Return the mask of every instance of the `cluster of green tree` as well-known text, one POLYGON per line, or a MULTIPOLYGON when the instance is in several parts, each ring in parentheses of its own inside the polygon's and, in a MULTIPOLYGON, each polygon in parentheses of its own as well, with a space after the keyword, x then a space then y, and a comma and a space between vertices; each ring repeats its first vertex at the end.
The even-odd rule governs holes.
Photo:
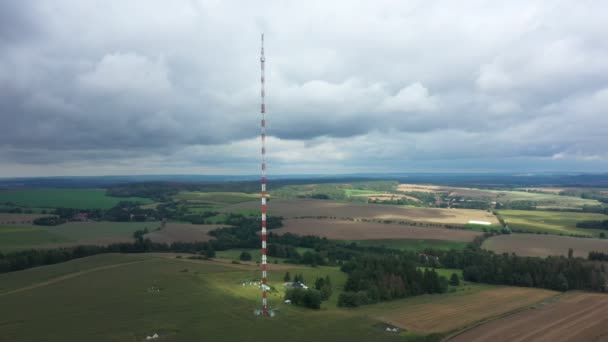
POLYGON ((534 201, 520 200, 518 201, 512 201, 501 203, 496 203, 495 209, 496 208, 497 209, 508 210, 506 209, 513 210, 536 210, 538 203, 534 201))
POLYGON ((66 220, 58 216, 45 216, 47 217, 43 217, 37 218, 32 221, 34 225, 50 226, 54 226, 62 224, 66 222, 66 220))
POLYGON ((599 221, 595 221, 589 220, 591 221, 585 221, 577 222, 576 225, 577 228, 598 229, 608 230, 608 220, 599 221))
POLYGON ((598 213, 607 214, 608 216, 608 206, 591 206, 585 205, 582 207, 582 211, 588 213, 598 213))
POLYGON ((331 282, 331 280, 329 276, 325 276, 327 277, 320 277, 315 280, 315 289, 319 291, 321 296, 321 300, 324 301, 328 300, 331 296, 333 292, 331 282))
POLYGON ((251 253, 247 252, 248 251, 244 251, 240 254, 239 259, 239 260, 244 261, 250 261, 252 260, 252 256, 251 253))
POLYGON ((51 213, 63 219, 69 221, 77 219, 76 217, 82 214, 86 215, 87 219, 94 220, 101 220, 117 222, 127 222, 132 221, 141 222, 161 219, 159 212, 153 209, 144 209, 140 207, 141 203, 128 201, 121 201, 111 208, 106 210, 98 209, 88 209, 62 208, 57 208, 51 213))
POLYGON ((608 253, 598 252, 593 251, 589 253, 588 258, 589 260, 600 261, 608 261, 608 253))
POLYGON ((31 214, 35 212, 31 209, 18 207, 9 206, 7 207, 0 207, 0 213, 5 213, 24 214, 31 214))
POLYGON ((292 288, 288 288, 285 294, 285 300, 290 300, 292 304, 301 306, 313 309, 320 309, 320 307, 322 300, 320 291, 314 289, 292 288))
POLYGON ((383 301, 429 293, 442 293, 448 290, 448 279, 438 275, 434 269, 419 270, 411 259, 398 256, 377 256, 367 255, 342 264, 341 270, 348 274, 348 279, 338 301, 338 306, 353 307, 383 301))
POLYGON ((449 268, 457 268, 463 270, 465 280, 496 284, 543 288, 561 291, 577 289, 582 290, 605 291, 608 277, 607 271, 602 263, 592 262, 578 258, 555 257, 539 258, 518 256, 514 254, 497 254, 477 247, 472 244, 463 250, 433 251, 440 259, 443 266, 449 268))
MULTIPOLYGON (((290 288, 286 291, 285 298, 286 300, 290 300, 292 304, 314 309, 319 309, 321 302, 329 299, 332 294, 331 280, 329 276, 323 277, 315 279, 315 285, 314 289, 310 288, 306 289, 302 288, 290 288)), ((300 274, 296 274, 293 279, 293 283, 304 283, 304 277, 300 274)), ((286 283, 291 281, 289 272, 286 273, 283 279, 286 283)))

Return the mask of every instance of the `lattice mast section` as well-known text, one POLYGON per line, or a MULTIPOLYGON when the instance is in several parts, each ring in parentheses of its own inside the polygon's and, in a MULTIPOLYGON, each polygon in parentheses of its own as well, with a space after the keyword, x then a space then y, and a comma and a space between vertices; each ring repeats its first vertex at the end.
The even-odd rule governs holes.
POLYGON ((261 54, 260 56, 261 72, 261 151, 262 160, 261 161, 261 171, 262 175, 261 180, 261 227, 262 249, 262 259, 261 263, 262 273, 262 312, 263 316, 268 316, 267 293, 267 245, 266 216, 267 212, 266 189, 266 153, 265 142, 266 138, 265 103, 265 67, 264 44, 264 36, 262 33, 261 40, 261 54))

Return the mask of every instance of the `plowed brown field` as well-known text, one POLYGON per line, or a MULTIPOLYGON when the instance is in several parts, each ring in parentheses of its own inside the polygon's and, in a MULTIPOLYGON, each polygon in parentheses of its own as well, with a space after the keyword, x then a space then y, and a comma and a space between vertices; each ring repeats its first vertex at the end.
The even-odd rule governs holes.
POLYGON ((482 233, 470 230, 462 230, 442 228, 421 227, 395 224, 371 223, 340 220, 295 219, 284 220, 284 227, 276 230, 272 230, 273 233, 292 233, 300 235, 310 235, 323 236, 330 239, 343 240, 367 240, 390 239, 430 239, 456 241, 471 241, 477 236, 482 233))
POLYGON ((490 288, 471 294, 464 295, 452 294, 427 296, 419 301, 402 307, 373 315, 374 318, 401 328, 419 333, 435 333, 451 331, 478 321, 499 315, 540 302, 557 294, 557 292, 540 289, 512 287, 490 288))
POLYGON ((512 234, 510 235, 501 235, 487 239, 483 244, 483 248, 491 250, 497 253, 514 253, 524 256, 536 256, 541 257, 552 256, 567 255, 569 248, 573 248, 574 256, 587 258, 589 251, 608 252, 608 240, 603 239, 583 238, 537 234, 512 234))
MULTIPOLYGON (((425 222, 445 224, 465 224, 470 220, 478 220, 499 223, 493 214, 483 210, 461 209, 422 208, 393 205, 371 204, 363 204, 322 200, 270 200, 268 207, 269 215, 281 216, 288 218, 300 217, 304 216, 309 217, 365 218, 371 219, 394 220, 425 222)), ((223 211, 232 211, 242 209, 256 209, 260 206, 258 201, 237 204, 225 207, 223 211)))
POLYGON ((450 340, 455 342, 488 341, 496 342, 537 341, 545 342, 568 341, 608 341, 608 294, 572 293, 566 295, 555 302, 543 305, 539 308, 521 312, 478 326, 459 335, 450 340))

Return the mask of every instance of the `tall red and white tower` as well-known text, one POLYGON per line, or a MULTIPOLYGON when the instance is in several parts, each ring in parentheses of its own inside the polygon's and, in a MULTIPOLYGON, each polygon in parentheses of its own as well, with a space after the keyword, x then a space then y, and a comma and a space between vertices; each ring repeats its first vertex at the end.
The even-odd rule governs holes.
POLYGON ((261 40, 261 54, 260 58, 261 68, 261 145, 261 154, 262 158, 261 163, 261 171, 262 175, 261 180, 261 226, 262 248, 262 259, 261 263, 262 271, 262 316, 268 316, 267 293, 267 254, 266 256, 267 246, 266 217, 267 212, 266 191, 266 173, 265 142, 266 138, 265 105, 265 67, 264 44, 264 36, 262 33, 261 40))

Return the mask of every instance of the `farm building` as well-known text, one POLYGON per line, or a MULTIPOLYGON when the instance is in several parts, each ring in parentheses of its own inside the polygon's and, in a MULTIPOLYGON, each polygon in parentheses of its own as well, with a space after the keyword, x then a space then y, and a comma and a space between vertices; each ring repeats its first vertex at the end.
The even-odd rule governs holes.
POLYGON ((303 283, 299 281, 297 282, 288 282, 284 283, 284 286, 290 288, 295 288, 308 289, 308 286, 307 286, 303 283))
POLYGON ((488 226, 492 224, 491 222, 484 221, 472 220, 471 220, 467 222, 470 224, 485 225, 487 225, 488 226))

